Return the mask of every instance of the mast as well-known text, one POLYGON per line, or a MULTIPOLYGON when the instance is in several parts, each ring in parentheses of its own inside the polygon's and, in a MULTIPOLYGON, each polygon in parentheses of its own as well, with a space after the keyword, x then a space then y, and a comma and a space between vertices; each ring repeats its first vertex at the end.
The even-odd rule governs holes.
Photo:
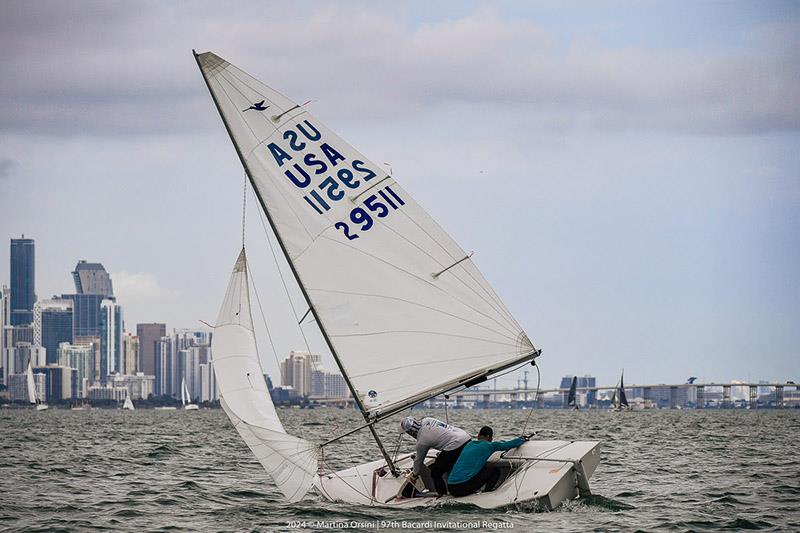
MULTIPOLYGON (((193 48, 192 52, 205 83, 224 125, 261 207, 266 216, 271 229, 276 239, 306 302, 335 361, 340 370, 349 390, 365 421, 370 422, 369 415, 355 389, 341 361, 317 312, 311 301, 277 229, 269 210, 257 188, 250 170, 244 157, 234 138, 233 134, 226 118, 223 113, 215 94, 211 89, 209 81, 199 62, 199 56, 193 48)), ((398 474, 393 462, 372 423, 368 426, 383 456, 394 475, 398 474)))

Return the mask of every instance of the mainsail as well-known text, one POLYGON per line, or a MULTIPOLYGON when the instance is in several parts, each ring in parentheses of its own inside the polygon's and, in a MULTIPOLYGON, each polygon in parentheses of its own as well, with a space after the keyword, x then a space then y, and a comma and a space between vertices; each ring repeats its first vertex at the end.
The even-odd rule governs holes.
POLYGON ((465 252, 392 177, 309 114, 307 110, 211 52, 196 55, 196 59, 241 160, 315 318, 360 407, 371 419, 384 417, 440 393, 478 382, 538 355, 528 337, 465 252))
POLYGON ((186 383, 185 378, 182 379, 181 392, 181 396, 182 406, 186 406, 187 403, 191 403, 191 400, 186 383))
POLYGON ((573 376, 573 377, 569 391, 568 396, 567 406, 572 407, 576 405, 577 378, 578 376, 573 376))
POLYGON ((27 370, 27 386, 29 401, 32 405, 37 403, 37 397, 35 383, 30 361, 27 370))
POLYGON ((626 395, 625 391, 624 380, 624 371, 620 379, 619 395, 620 399, 620 407, 627 407, 629 406, 626 395))
POLYGON ((245 252, 244 248, 237 259, 215 327, 212 342, 213 366, 220 393, 220 403, 242 438, 289 501, 296 501, 302 498, 311 487, 318 467, 317 447, 305 440, 286 434, 269 395, 256 347, 250 305, 245 252))

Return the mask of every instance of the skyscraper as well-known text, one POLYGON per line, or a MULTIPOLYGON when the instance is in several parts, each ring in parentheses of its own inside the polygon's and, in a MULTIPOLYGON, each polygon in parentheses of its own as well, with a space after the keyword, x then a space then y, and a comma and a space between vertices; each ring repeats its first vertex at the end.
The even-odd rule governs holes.
POLYGON ((0 375, 1 373, 0 383, 5 383, 5 355, 4 350, 11 347, 10 342, 11 327, 8 323, 9 318, 10 292, 7 286, 3 285, 0 289, 0 375))
POLYGON ((142 372, 146 375, 156 375, 156 359, 157 347, 162 337, 166 336, 166 324, 158 323, 144 323, 142 324, 137 324, 137 336, 139 339, 139 353, 138 370, 142 372))
POLYGON ((181 384, 175 382, 178 378, 177 359, 177 351, 175 343, 175 337, 165 336, 161 337, 156 345, 155 354, 155 395, 159 396, 166 395, 175 396, 179 391, 178 386, 181 384))
POLYGON ((33 338, 33 344, 43 346, 46 350, 47 364, 53 364, 58 362, 58 345, 63 342, 71 343, 73 339, 73 312, 71 300, 53 299, 37 301, 34 305, 33 338))
POLYGON ((74 369, 77 389, 77 396, 82 398, 87 396, 89 384, 93 382, 95 374, 94 369, 95 350, 92 344, 80 345, 73 345, 65 342, 60 344, 58 351, 60 365, 74 369))
POLYGON ((289 355, 280 365, 281 377, 281 384, 284 386, 292 386, 300 396, 307 396, 311 394, 311 386, 312 370, 314 363, 320 363, 320 355, 301 351, 291 351, 289 355))
POLYGON ((24 325, 33 323, 33 305, 36 300, 35 289, 35 252, 33 239, 25 239, 24 235, 19 239, 11 239, 10 252, 11 295, 10 308, 10 325, 24 325))
POLYGON ((122 336, 123 330, 122 307, 118 305, 111 299, 104 299, 101 303, 101 359, 100 380, 105 381, 108 375, 120 372, 122 365, 122 336))
POLYGON ((113 295, 113 290, 111 278, 101 263, 87 263, 84 259, 77 263, 75 270, 72 274, 75 286, 76 294, 97 294, 108 297, 113 295))
POLYGON ((138 366, 139 352, 139 341, 138 337, 129 332, 124 332, 122 347, 123 345, 122 367, 119 369, 119 373, 127 375, 135 375, 139 370, 138 366))
POLYGON ((97 294, 62 294, 61 299, 71 300, 73 304, 73 338, 84 337, 99 337, 101 334, 101 303, 107 297, 97 294))

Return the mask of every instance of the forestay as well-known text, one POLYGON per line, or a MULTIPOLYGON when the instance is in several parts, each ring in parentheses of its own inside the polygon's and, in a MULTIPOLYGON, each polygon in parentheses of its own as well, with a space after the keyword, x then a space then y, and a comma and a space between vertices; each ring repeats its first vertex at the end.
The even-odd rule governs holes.
POLYGON ((242 438, 289 501, 296 501, 302 498, 312 486, 317 469, 317 447, 308 441, 286 434, 272 402, 265 382, 256 347, 250 305, 245 251, 243 249, 235 265, 221 310, 216 323, 212 340, 213 365, 220 393, 221 404, 242 438))
POLYGON ((534 348, 526 335, 465 252, 395 180, 297 104, 212 53, 202 53, 196 58, 246 169, 310 303, 321 328, 363 405, 373 415, 386 414, 476 377, 534 357, 534 348))

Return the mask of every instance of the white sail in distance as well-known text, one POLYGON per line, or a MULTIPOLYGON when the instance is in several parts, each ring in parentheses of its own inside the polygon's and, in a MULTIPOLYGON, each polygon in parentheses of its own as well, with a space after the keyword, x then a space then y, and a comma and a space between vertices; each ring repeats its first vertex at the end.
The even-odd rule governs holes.
POLYGON ((190 403, 190 397, 186 383, 185 378, 182 379, 181 391, 181 395, 182 405, 185 407, 187 403, 190 403))
POLYGON ((37 403, 37 397, 35 383, 30 361, 27 370, 27 385, 29 401, 32 405, 37 403))
POLYGON ((296 501, 302 498, 312 486, 318 467, 318 449, 314 444, 286 433, 272 403, 258 356, 250 307, 245 250, 242 250, 236 262, 214 330, 212 341, 213 366, 220 394, 221 405, 242 438, 288 500, 296 501))
POLYGON ((323 332, 363 407, 372 415, 390 414, 424 399, 535 356, 535 350, 528 337, 465 252, 394 179, 297 104, 211 52, 195 56, 238 153, 323 332))

